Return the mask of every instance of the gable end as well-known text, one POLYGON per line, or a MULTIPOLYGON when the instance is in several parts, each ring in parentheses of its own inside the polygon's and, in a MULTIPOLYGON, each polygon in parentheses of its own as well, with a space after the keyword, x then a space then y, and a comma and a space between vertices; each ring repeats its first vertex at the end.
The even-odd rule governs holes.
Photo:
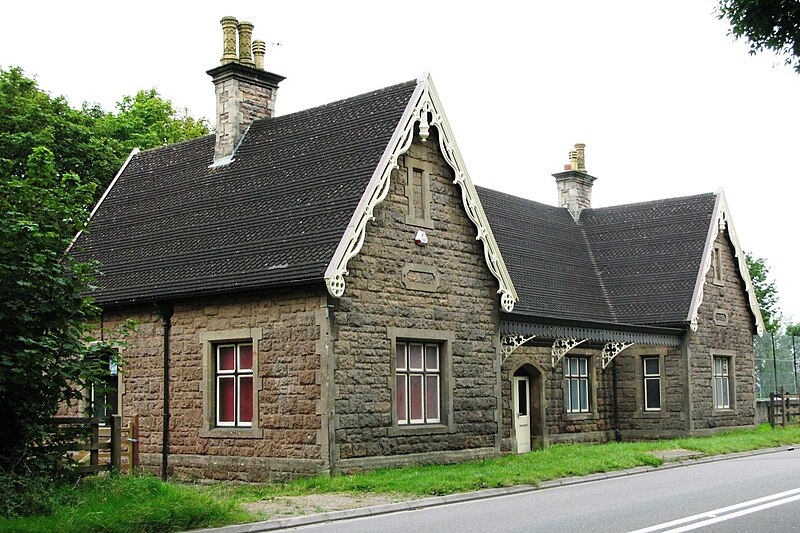
POLYGON ((694 295, 687 320, 692 331, 696 331, 698 327, 698 312, 703 299, 703 294, 706 277, 712 265, 713 257, 714 243, 719 233, 727 230, 733 249, 739 272, 743 280, 750 309, 754 318, 757 334, 763 335, 765 328, 759 308, 755 291, 746 262, 745 255, 739 243, 735 229, 733 225, 729 208, 723 191, 719 190, 716 194, 716 204, 705 245, 701 267, 695 285, 694 295))
POLYGON ((364 241, 367 222, 374 220, 374 210, 386 197, 390 188, 390 177, 393 170, 399 167, 398 158, 407 152, 413 142, 415 125, 419 122, 419 134, 423 141, 428 139, 430 126, 436 126, 439 133, 439 147, 444 158, 454 171, 455 176, 454 183, 460 187, 463 205, 468 217, 477 228, 476 240, 482 240, 485 260, 491 273, 499 282, 498 292, 501 296, 501 304, 504 311, 511 312, 518 298, 474 186, 468 174, 430 76, 425 74, 420 79, 409 103, 366 189, 326 270, 324 277, 329 294, 337 298, 343 296, 346 285, 344 276, 348 274, 347 262, 361 251, 364 241))

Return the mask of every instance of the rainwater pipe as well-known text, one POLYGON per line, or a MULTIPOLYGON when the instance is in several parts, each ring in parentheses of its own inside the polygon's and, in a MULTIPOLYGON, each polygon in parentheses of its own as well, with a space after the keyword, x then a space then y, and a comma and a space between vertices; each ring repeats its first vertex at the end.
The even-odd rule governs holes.
POLYGON ((168 303, 161 303, 159 307, 162 320, 163 332, 163 415, 162 442, 162 453, 161 476, 162 480, 166 481, 167 477, 169 446, 169 426, 170 414, 169 391, 170 340, 171 320, 173 313, 173 307, 168 303))

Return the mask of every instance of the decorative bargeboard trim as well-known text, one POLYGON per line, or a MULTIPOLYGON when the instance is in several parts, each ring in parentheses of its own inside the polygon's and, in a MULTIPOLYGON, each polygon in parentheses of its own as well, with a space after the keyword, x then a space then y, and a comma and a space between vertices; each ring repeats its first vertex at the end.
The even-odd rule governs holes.
POLYGON ((754 288, 746 262, 745 254, 739 243, 737 235, 731 219, 730 211, 723 191, 721 189, 715 193, 717 198, 705 245, 701 267, 695 285, 694 294, 687 319, 693 332, 698 330, 698 315, 700 306, 703 300, 705 280, 711 267, 714 243, 719 234, 727 230, 742 279, 746 290, 751 312, 755 318, 756 331, 758 335, 763 335, 765 328, 758 304, 754 288))
POLYGON ((349 260, 359 253, 364 243, 367 222, 374 220, 374 209, 389 195, 391 172, 399 167, 398 158, 407 152, 414 139, 414 125, 419 122, 419 134, 423 141, 428 140, 430 125, 436 126, 439 134, 439 147, 444 158, 453 170, 455 175, 454 184, 459 185, 466 214, 477 228, 477 240, 482 241, 486 263, 491 273, 498 281, 502 310, 511 313, 518 298, 474 186, 468 174, 430 76, 424 73, 419 79, 413 94, 393 135, 359 203, 326 270, 324 277, 329 293, 336 298, 343 296, 346 286, 344 276, 348 274, 347 267, 349 260))

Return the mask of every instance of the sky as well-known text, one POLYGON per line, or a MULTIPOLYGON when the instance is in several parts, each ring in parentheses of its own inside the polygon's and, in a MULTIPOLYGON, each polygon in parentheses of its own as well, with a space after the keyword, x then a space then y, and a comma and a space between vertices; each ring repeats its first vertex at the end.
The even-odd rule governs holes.
POLYGON ((800 76, 771 53, 749 56, 747 44, 729 37, 727 23, 716 18, 714 0, 629 1, 613 0, 505 1, 287 1, 135 1, 10 2, 3 6, 4 28, 0 35, 0 67, 20 66, 52 95, 64 95, 74 107, 90 101, 110 110, 123 96, 154 87, 179 108, 215 123, 214 87, 206 71, 218 65, 222 52, 221 17, 230 15, 255 24, 253 37, 269 43, 265 69, 287 77, 279 88, 276 111, 285 114, 431 74, 473 183, 549 204, 556 204, 556 186, 551 174, 561 171, 575 142, 586 143, 586 171, 598 178, 593 187, 593 208, 724 190, 742 248, 766 259, 780 295, 780 306, 789 321, 800 321, 800 279, 794 267, 799 255, 791 236, 797 224, 800 171, 796 160, 800 133, 800 76))

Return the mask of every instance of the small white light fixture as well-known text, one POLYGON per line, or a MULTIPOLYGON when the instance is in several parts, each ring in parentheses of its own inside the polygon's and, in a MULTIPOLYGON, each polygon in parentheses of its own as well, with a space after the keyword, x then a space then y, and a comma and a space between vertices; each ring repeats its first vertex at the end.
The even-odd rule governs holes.
POLYGON ((428 237, 424 230, 419 229, 421 230, 418 230, 415 236, 415 243, 418 245, 423 246, 427 245, 428 241, 428 237))

